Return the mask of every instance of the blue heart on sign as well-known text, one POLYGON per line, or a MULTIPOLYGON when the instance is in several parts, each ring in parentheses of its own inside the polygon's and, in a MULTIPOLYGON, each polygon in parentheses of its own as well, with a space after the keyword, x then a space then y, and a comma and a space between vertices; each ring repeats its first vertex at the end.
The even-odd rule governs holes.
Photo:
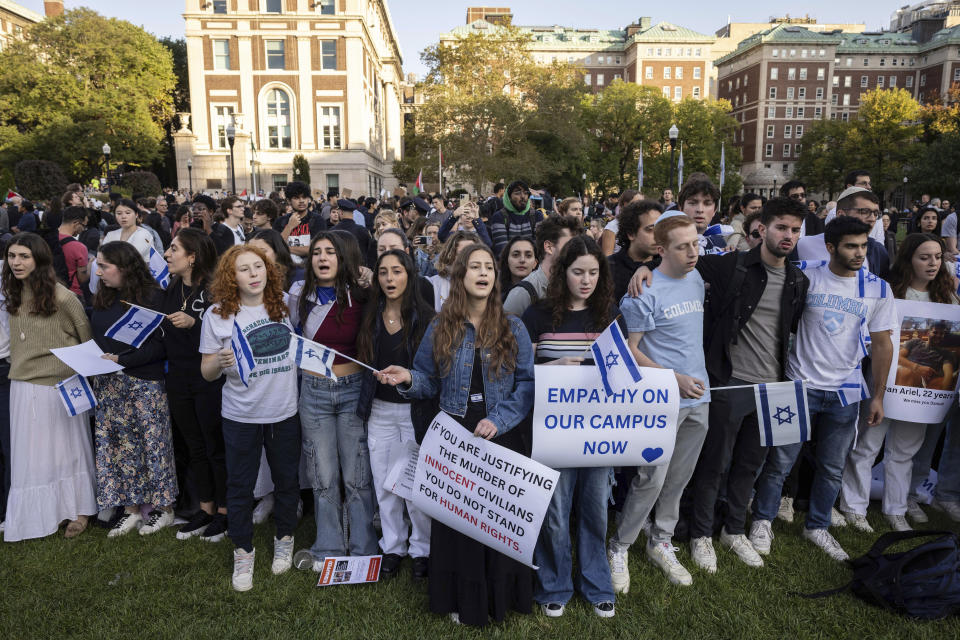
POLYGON ((662 448, 658 447, 656 448, 645 448, 642 452, 642 456, 647 462, 651 462, 662 456, 664 452, 662 448))

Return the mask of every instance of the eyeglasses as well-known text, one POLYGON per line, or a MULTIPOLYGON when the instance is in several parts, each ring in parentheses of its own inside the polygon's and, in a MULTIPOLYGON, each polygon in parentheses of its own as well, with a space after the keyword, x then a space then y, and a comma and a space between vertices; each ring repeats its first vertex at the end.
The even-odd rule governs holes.
POLYGON ((755 229, 749 233, 750 237, 754 239, 760 239, 761 237, 760 233, 759 231, 755 229))
POLYGON ((879 209, 865 208, 856 208, 852 209, 846 210, 848 214, 877 218, 879 214, 879 209))
POLYGON ((801 200, 805 198, 805 193, 803 192, 799 192, 801 193, 794 193, 789 195, 789 198, 792 199, 797 200, 801 200))

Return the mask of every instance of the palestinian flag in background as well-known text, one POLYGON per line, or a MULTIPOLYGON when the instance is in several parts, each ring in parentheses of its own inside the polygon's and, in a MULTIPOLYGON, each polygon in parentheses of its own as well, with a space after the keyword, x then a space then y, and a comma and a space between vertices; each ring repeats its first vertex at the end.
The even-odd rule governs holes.
POLYGON ((423 192, 422 169, 421 169, 412 190, 414 196, 416 196, 423 192))

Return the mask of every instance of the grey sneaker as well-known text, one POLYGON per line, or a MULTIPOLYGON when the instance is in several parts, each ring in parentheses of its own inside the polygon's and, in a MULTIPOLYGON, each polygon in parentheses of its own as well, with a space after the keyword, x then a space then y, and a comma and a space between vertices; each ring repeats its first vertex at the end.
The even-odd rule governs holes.
POLYGON ((294 542, 293 536, 286 536, 280 539, 274 538, 274 553, 271 570, 274 575, 278 575, 284 573, 291 568, 294 542))
POLYGON ((907 506, 906 515, 917 524, 926 524, 929 520, 927 515, 921 507, 919 503, 916 499, 908 499, 907 506))
POLYGON ((612 542, 608 547, 607 552, 607 558, 610 566, 612 586, 615 593, 627 593, 629 590, 630 576, 628 566, 628 550, 612 542))
POLYGON ((764 563, 759 554, 752 544, 744 534, 728 534, 724 526, 721 532, 720 539, 721 545, 735 553, 740 560, 750 567, 762 567, 764 563))
POLYGON ((848 523, 856 529, 860 531, 870 533, 874 532, 865 515, 851 512, 843 512, 843 517, 846 521, 848 523))
POLYGON ((907 521, 906 517, 903 515, 895 515, 885 514, 885 517, 893 530, 896 531, 910 531, 912 528, 907 521))
POLYGON ((774 537, 770 520, 756 520, 752 523, 748 539, 756 551, 761 555, 769 555, 774 537))
POLYGON ((691 555, 695 565, 711 574, 716 573, 717 569, 717 557, 713 545, 712 538, 708 536, 693 538, 690 541, 691 555))
POLYGON ((776 518, 788 523, 792 523, 795 515, 793 504, 793 497, 782 496, 776 517, 776 518))
POLYGON ((234 590, 241 592, 250 590, 253 585, 253 572, 255 556, 255 549, 248 553, 239 547, 234 550, 234 568, 232 578, 232 585, 234 590))
POLYGON ((688 586, 692 584, 692 577, 688 570, 680 563, 675 554, 678 548, 668 543, 659 543, 651 545, 651 544, 646 545, 646 553, 651 562, 660 568, 671 583, 684 586, 688 586))
POLYGON ((826 529, 808 529, 804 528, 803 536, 825 551, 832 559, 839 561, 845 561, 849 559, 848 555, 841 546, 826 529))

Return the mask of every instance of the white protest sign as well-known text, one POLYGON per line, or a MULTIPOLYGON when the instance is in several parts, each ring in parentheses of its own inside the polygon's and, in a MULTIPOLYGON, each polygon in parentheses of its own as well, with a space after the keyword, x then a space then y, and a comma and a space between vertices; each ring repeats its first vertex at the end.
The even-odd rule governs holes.
POLYGON ((537 365, 535 369, 536 392, 534 409, 532 458, 555 469, 606 466, 662 465, 670 463, 674 447, 679 406, 679 393, 674 371, 667 369, 641 368, 642 380, 627 387, 621 392, 608 396, 594 367, 537 365))
POLYGON ((533 568, 533 554, 543 520, 560 473, 528 458, 469 432, 442 411, 434 419, 421 443, 414 484, 413 502, 416 507, 435 520, 517 561, 533 568))
POLYGON ((957 373, 960 366, 960 306, 897 299, 895 304, 899 321, 892 335, 894 355, 888 378, 884 400, 884 414, 892 419, 928 424, 941 422, 957 396, 957 373))
POLYGON ((324 559, 317 586, 326 586, 342 584, 358 584, 375 582, 379 581, 379 573, 382 556, 374 556, 338 557, 328 557, 324 559))
POLYGON ((413 439, 405 442, 394 441, 391 445, 389 453, 389 469, 383 484, 383 488, 406 500, 412 500, 412 492, 418 459, 419 447, 413 439))

